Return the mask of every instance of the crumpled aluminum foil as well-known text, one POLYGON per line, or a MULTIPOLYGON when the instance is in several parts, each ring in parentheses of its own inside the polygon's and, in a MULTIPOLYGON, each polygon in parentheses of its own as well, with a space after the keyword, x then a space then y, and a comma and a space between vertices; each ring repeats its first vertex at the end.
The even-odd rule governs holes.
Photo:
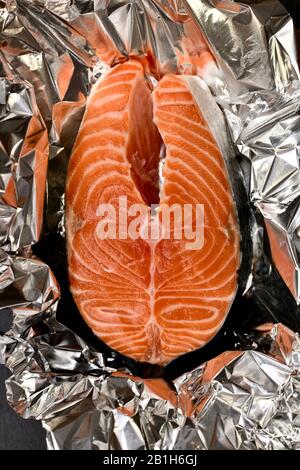
POLYGON ((7 381, 8 400, 15 410, 26 418, 40 419, 47 432, 47 444, 49 449, 69 449, 130 450, 153 449, 157 450, 252 449, 300 449, 300 337, 280 324, 273 327, 267 337, 270 343, 270 355, 253 350, 241 352, 227 352, 177 379, 172 386, 162 379, 144 379, 117 371, 112 367, 105 366, 101 355, 91 350, 79 337, 55 321, 54 312, 48 312, 38 323, 43 325, 44 331, 35 331, 33 317, 28 328, 26 341, 17 341, 24 329, 21 319, 11 332, 6 336, 1 349, 13 374, 7 381))
MULTIPOLYGON (((80 122, 91 83, 109 66, 131 55, 149 58, 151 73, 158 77, 168 71, 200 74, 211 87, 224 110, 237 148, 246 157, 245 182, 249 176, 249 193, 252 202, 264 216, 276 267, 296 299, 298 299, 297 185, 298 179, 298 69, 296 61, 291 20, 277 0, 234 2, 210 0, 150 0, 126 2, 119 0, 96 1, 12 0, 1 3, 0 10, 0 83, 1 87, 0 172, 0 315, 7 315, 7 307, 12 313, 12 326, 0 339, 0 360, 13 372, 7 383, 8 399, 14 409, 24 417, 40 419, 47 431, 48 449, 270 449, 299 447, 299 337, 280 324, 259 340, 248 331, 250 351, 226 353, 182 375, 172 383, 166 375, 155 379, 162 371, 148 371, 104 347, 100 351, 57 320, 57 316, 70 324, 69 302, 59 301, 60 289, 66 290, 65 279, 51 258, 61 258, 61 252, 52 253, 64 242, 64 183, 68 159, 80 122), (199 22, 218 64, 206 70, 200 58, 210 50, 196 22, 199 22), (43 213, 45 182, 47 167, 46 205, 43 213), (188 15, 186 5, 192 11, 196 24, 188 15), (48 264, 55 267, 55 276, 48 264), (41 255, 43 262, 32 253, 41 255)), ((261 238, 262 226, 258 220, 253 229, 261 238)), ((253 280, 248 281, 254 291, 259 289, 253 280)), ((260 280, 270 279, 268 272, 265 278, 260 272, 260 280)), ((270 300, 271 315, 275 306, 270 300)))
POLYGON ((269 355, 257 351, 235 352, 226 352, 191 373, 178 379, 175 384, 182 403, 192 401, 190 433, 184 428, 169 437, 173 444, 172 449, 180 449, 184 440, 184 436, 188 436, 184 448, 192 448, 224 450, 244 449, 251 450, 259 450, 300 449, 300 403, 299 369, 300 363, 300 343, 299 336, 278 323, 268 334, 271 341, 269 355))
POLYGON ((1 105, 0 118, 1 122, 0 129, 1 150, 0 171, 0 245, 11 251, 22 248, 39 239, 41 228, 46 180, 48 155, 48 141, 46 128, 37 106, 32 86, 19 80, 11 74, 11 70, 7 70, 9 78, 4 77, 0 78, 0 87, 1 105))

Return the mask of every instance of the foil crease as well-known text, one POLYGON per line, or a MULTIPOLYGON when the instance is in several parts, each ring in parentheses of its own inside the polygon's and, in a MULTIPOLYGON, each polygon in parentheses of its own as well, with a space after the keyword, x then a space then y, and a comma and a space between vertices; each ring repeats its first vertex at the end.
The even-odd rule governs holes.
POLYGON ((33 87, 29 84, 21 81, 12 75, 8 68, 8 77, 4 76, 0 78, 1 109, 0 114, 0 150, 1 154, 0 165, 0 245, 7 250, 12 251, 23 249, 38 240, 41 231, 48 158, 48 141, 46 128, 41 115, 37 107, 33 87))
POLYGON ((163 74, 170 72, 198 73, 202 76, 207 74, 204 61, 205 55, 209 48, 202 32, 187 13, 183 0, 162 1, 158 0, 130 1, 114 0, 102 1, 82 0, 55 2, 56 1, 38 0, 30 3, 23 0, 17 0, 17 4, 28 5, 27 9, 32 11, 31 15, 34 19, 42 13, 46 23, 48 32, 52 37, 58 31, 63 34, 63 40, 68 39, 68 48, 74 42, 74 36, 78 35, 89 44, 100 61, 110 66, 130 56, 138 57, 146 59, 150 69, 158 78, 163 74))
MULTIPOLYGON (((151 0, 126 2, 119 0, 61 0, 13 0, 1 3, 0 14, 0 316, 11 313, 12 325, 0 338, 0 360, 13 372, 7 383, 7 396, 12 407, 24 417, 41 420, 47 432, 48 449, 296 449, 300 447, 299 414, 299 337, 280 323, 252 344, 252 350, 226 352, 172 381, 162 378, 146 378, 136 375, 131 363, 109 350, 98 352, 85 340, 57 320, 60 289, 51 268, 33 254, 38 240, 46 234, 64 238, 64 185, 68 159, 80 122, 91 83, 109 67, 131 55, 147 60, 151 74, 158 78, 166 72, 198 74, 208 83, 223 109, 237 149, 246 159, 245 181, 249 181, 249 196, 253 205, 262 214, 270 241, 274 263, 295 298, 299 301, 298 257, 299 179, 298 146, 299 72, 296 60, 292 22, 283 7, 276 0, 234 2, 210 0, 151 0), (207 68, 204 58, 207 52, 217 59, 207 68), (268 353, 261 352, 267 344, 268 353)), ((257 221, 256 230, 262 239, 262 225, 257 221)), ((51 252, 51 238, 46 238, 47 249, 51 252)))
POLYGON ((300 337, 279 323, 263 335, 269 339, 270 351, 268 355, 255 350, 226 352, 179 378, 172 384, 160 379, 143 379, 115 369, 104 364, 103 360, 72 332, 56 322, 54 316, 49 313, 40 322, 44 327, 44 333, 35 331, 34 316, 28 324, 27 340, 19 342, 17 328, 6 336, 1 349, 13 374, 7 381, 8 401, 23 417, 41 420, 47 432, 47 444, 49 449, 140 450, 144 449, 165 450, 203 450, 207 449, 226 450, 257 450, 300 449, 300 385, 300 337))

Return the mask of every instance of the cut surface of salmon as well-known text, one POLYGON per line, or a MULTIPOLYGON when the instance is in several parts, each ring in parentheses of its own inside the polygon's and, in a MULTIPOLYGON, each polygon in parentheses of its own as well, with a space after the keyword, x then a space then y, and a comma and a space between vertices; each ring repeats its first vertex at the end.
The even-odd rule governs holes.
MULTIPOLYGON (((144 78, 143 68, 137 61, 131 60, 115 67, 93 88, 69 164, 66 193, 67 211, 67 240, 70 286, 75 301, 86 322, 97 336, 114 349, 137 360, 164 365, 179 356, 203 346, 219 331, 227 315, 237 290, 237 273, 239 266, 239 233, 231 191, 223 158, 214 138, 185 80, 179 76, 167 75, 159 83, 152 94, 144 78), (132 219, 121 223, 120 198, 126 198, 127 208, 137 203, 146 209, 140 224, 140 229, 149 222, 150 205, 159 203, 156 214, 161 230, 160 237, 147 239, 140 234, 136 239, 119 237, 114 238, 99 236, 104 214, 98 209, 103 204, 111 204, 119 222, 127 232, 132 219), (168 237, 161 217, 163 206, 200 204, 204 206, 203 243, 198 249, 188 250, 185 232, 179 240, 171 226, 168 237), (162 140, 166 149, 162 188, 158 189, 158 170, 162 140)), ((195 229, 196 215, 193 211, 192 225, 195 229)))

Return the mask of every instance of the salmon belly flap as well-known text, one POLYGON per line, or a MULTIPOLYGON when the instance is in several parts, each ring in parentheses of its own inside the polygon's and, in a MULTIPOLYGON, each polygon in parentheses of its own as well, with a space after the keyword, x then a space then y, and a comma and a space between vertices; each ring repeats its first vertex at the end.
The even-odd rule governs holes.
POLYGON ((223 158, 217 144, 187 83, 182 76, 167 75, 159 82, 152 94, 144 76, 143 66, 137 61, 130 60, 116 66, 93 87, 69 163, 66 191, 66 225, 70 288, 79 311, 96 336, 114 349, 137 360, 164 365, 179 356, 203 346, 214 337, 224 322, 236 295, 240 262, 239 231, 231 190, 223 158), (188 235, 183 224, 175 226, 176 210, 181 221, 186 221, 183 208, 189 206, 188 235), (158 184, 161 148, 165 148, 162 184, 158 184), (164 208, 172 208, 169 223, 164 220, 164 208), (193 243, 192 234, 200 233, 200 239, 193 243), (198 218, 197 206, 202 207, 202 217, 198 218), (109 225, 114 218, 115 224, 109 225))

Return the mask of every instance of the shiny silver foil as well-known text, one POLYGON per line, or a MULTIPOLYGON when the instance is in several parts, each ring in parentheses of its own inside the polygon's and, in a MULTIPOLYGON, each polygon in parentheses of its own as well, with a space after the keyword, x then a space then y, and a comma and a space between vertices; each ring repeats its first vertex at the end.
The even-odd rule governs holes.
POLYGON ((8 68, 6 77, 0 78, 1 113, 0 122, 1 155, 0 166, 0 245, 10 251, 16 251, 38 240, 41 229, 48 158, 48 141, 46 127, 37 106, 32 86, 19 80, 11 74, 12 72, 8 68))
POLYGON ((144 379, 121 372, 104 365, 102 358, 74 334, 55 321, 54 314, 49 311, 38 323, 43 325, 44 332, 36 332, 33 317, 27 324, 26 338, 18 339, 24 330, 21 317, 15 323, 14 332, 10 331, 2 343, 2 353, 13 374, 7 381, 8 400, 15 410, 26 418, 40 419, 47 432, 47 444, 49 449, 70 449, 127 450, 150 449, 160 450, 249 449, 271 450, 282 449, 300 449, 300 374, 300 341, 298 335, 279 324, 267 333, 271 347, 269 355, 254 350, 241 352, 226 352, 191 372, 184 374, 171 385, 161 379, 144 379))
POLYGON ((157 79, 166 72, 198 74, 208 83, 224 111, 236 146, 248 162, 249 194, 252 202, 263 215, 271 244, 273 261, 295 298, 299 301, 298 258, 299 171, 298 72, 291 19, 276 0, 233 2, 198 0, 146 0, 142 1, 98 0, 12 0, 1 3, 0 20, 0 316, 12 314, 11 328, 0 337, 0 360, 13 372, 7 383, 7 396, 12 407, 24 417, 41 420, 47 432, 48 449, 295 449, 300 447, 299 364, 300 341, 297 335, 280 324, 260 336, 270 345, 268 355, 260 351, 260 341, 253 343, 253 350, 225 353, 170 382, 160 378, 147 379, 133 375, 130 361, 123 361, 112 351, 100 352, 56 319, 61 289, 48 265, 32 254, 42 233, 64 236, 64 185, 68 159, 80 122, 91 83, 109 67, 130 55, 148 59, 149 73, 157 79), (211 50, 217 62, 208 67, 203 66, 201 57, 211 50))

